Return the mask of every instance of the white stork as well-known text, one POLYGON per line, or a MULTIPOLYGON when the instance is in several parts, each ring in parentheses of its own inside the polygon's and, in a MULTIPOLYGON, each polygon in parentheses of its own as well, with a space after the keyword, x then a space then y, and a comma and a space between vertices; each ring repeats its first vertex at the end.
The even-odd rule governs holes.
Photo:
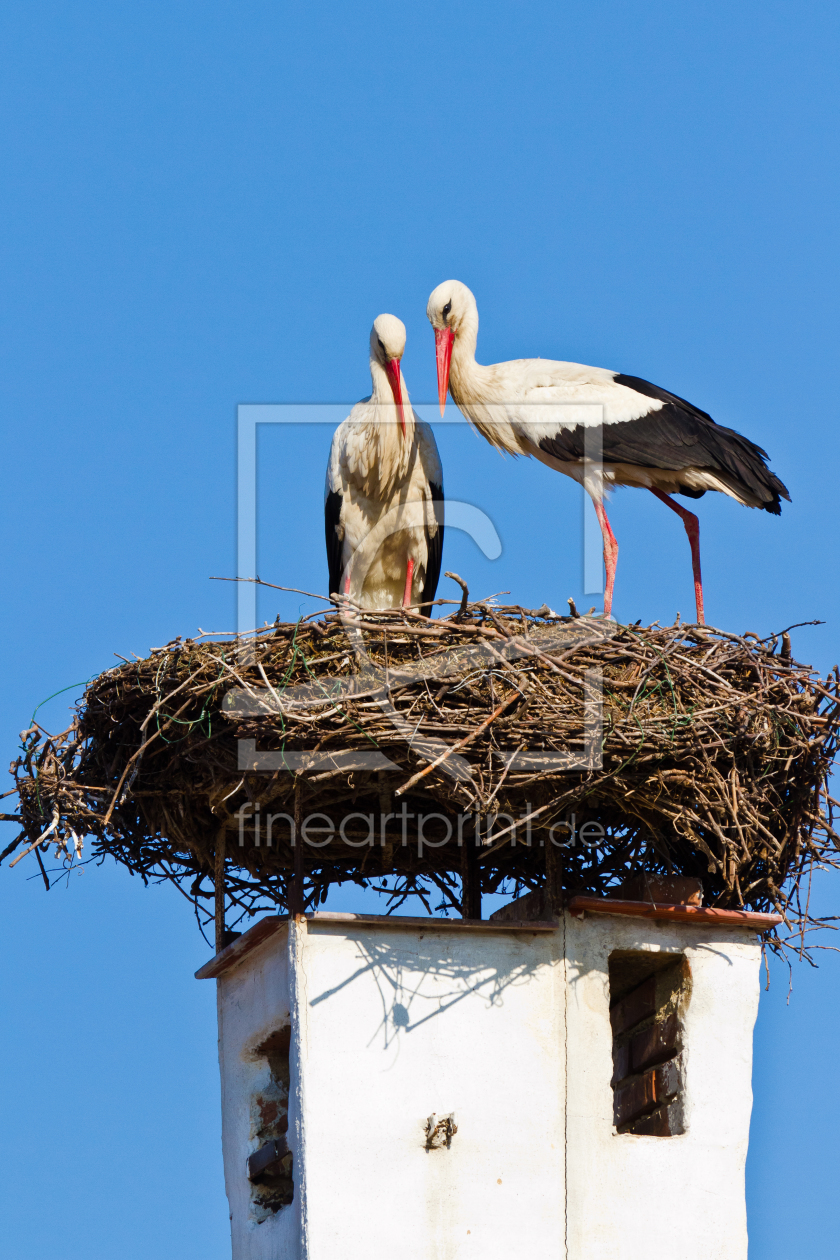
POLYGON ((440 284, 430 296, 426 312, 435 333, 440 408, 443 415, 448 388, 458 408, 493 446, 512 454, 532 456, 583 484, 592 498, 603 536, 606 579, 603 616, 610 617, 618 547, 604 508, 604 493, 613 485, 646 488, 682 518, 691 548, 698 624, 704 622, 698 518, 668 496, 677 493, 699 499, 708 489, 723 492, 744 505, 780 514, 780 498, 790 499, 784 484, 766 467, 767 452, 733 430, 716 424, 709 415, 684 400, 639 378, 576 363, 527 358, 483 367, 475 360, 479 316, 474 295, 463 283, 452 280, 440 284), (602 462, 594 462, 585 442, 587 427, 601 427, 602 462), (575 416, 574 405, 598 403, 602 409, 583 409, 575 416))
POLYGON ((371 396, 355 405, 333 436, 326 476, 325 521, 330 593, 350 594, 363 608, 389 608, 427 603, 433 600, 440 574, 443 533, 443 490, 441 465, 433 432, 412 410, 400 368, 406 337, 405 325, 393 315, 383 314, 375 319, 370 338, 371 396))

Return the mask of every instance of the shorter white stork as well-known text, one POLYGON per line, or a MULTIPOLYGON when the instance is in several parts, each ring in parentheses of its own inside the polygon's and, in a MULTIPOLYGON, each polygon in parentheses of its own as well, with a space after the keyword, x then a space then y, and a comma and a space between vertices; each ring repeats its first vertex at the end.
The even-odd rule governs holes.
POLYGON ((736 431, 719 425, 707 414, 681 398, 642 379, 576 363, 526 358, 483 367, 475 360, 479 317, 474 296, 464 284, 450 279, 437 287, 428 299, 427 314, 435 333, 440 408, 443 415, 448 388, 456 405, 492 445, 511 454, 531 456, 583 484, 593 501, 603 536, 606 577, 603 615, 610 616, 618 548, 604 508, 604 494, 612 485, 646 488, 683 520, 691 549, 698 624, 704 621, 698 518, 669 497, 676 493, 699 499, 708 489, 723 492, 742 504, 779 515, 781 498, 790 499, 784 484, 766 467, 767 453, 736 431), (591 442, 596 428, 600 442, 591 442))
POLYGON ((404 323, 392 315, 382 314, 375 320, 370 337, 371 396, 355 405, 333 436, 326 476, 325 525, 330 594, 348 594, 362 607, 370 609, 426 604, 434 599, 440 573, 443 536, 443 486, 441 465, 433 432, 412 410, 400 367, 406 339, 404 323))

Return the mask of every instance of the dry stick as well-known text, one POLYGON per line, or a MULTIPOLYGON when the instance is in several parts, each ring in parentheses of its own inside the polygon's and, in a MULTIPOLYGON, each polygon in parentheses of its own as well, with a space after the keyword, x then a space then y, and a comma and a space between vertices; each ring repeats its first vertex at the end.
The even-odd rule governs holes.
POLYGON ((525 742, 520 742, 518 747, 513 754, 508 760, 504 770, 500 777, 496 786, 489 796, 486 805, 488 809, 499 792, 508 776, 510 771, 514 764, 518 754, 524 750, 525 742))
POLYGON ((36 848, 35 853, 42 878, 47 892, 50 891, 51 886, 41 857, 40 849, 36 848))
POLYGON ((563 857, 559 854, 550 838, 545 847, 546 887, 549 914, 553 917, 563 913, 563 894, 562 890, 563 876, 563 857))
POLYGON ((186 687, 197 677, 201 670, 199 669, 192 674, 181 684, 165 696, 162 696, 152 707, 140 728, 141 732, 145 731, 148 724, 151 719, 164 703, 172 699, 175 695, 186 687))
POLYGON ((354 620, 347 616, 342 615, 340 624, 369 631, 380 631, 384 629, 398 629, 400 633, 412 636, 444 638, 455 633, 463 635, 468 634, 495 640, 500 638, 507 639, 508 635, 500 636, 494 627, 490 627, 460 623, 456 627, 456 623, 446 620, 435 622, 421 617, 422 626, 413 626, 409 621, 379 620, 371 620, 370 617, 354 620), (430 625, 437 628, 432 632, 428 629, 430 625))
POLYGON ((147 747, 185 711, 193 701, 194 697, 190 697, 179 710, 166 721, 162 727, 146 740, 127 762, 114 793, 107 812, 103 820, 103 826, 108 824, 117 801, 124 782, 134 761, 145 751, 147 747))
POLYGON ((426 767, 411 777, 408 781, 395 791, 395 796, 400 796, 442 764, 453 754, 464 748, 492 724, 501 713, 520 697, 520 693, 516 692, 495 709, 493 713, 476 728, 455 744, 451 746, 442 754, 426 767))
POLYGON ((293 873, 288 896, 288 908, 290 916, 294 918, 302 917, 304 912, 304 883, 303 856, 301 838, 302 811, 301 792, 301 779, 298 774, 295 779, 294 798, 294 832, 293 873))
MULTIPOLYGON (((522 640, 524 647, 528 649, 523 652, 523 656, 533 656, 541 660, 548 665, 551 671, 568 682, 582 688, 586 685, 584 679, 578 679, 562 670, 558 668, 553 658, 531 643, 522 640)), ((571 653, 564 653, 564 657, 569 654, 571 653)))
POLYGON ((226 828, 223 824, 217 832, 215 845, 214 864, 215 920, 215 942, 216 954, 220 953, 225 946, 225 868, 226 828))
MULTIPOLYGON (((446 637, 447 631, 413 626, 407 624, 398 626, 400 632, 416 637, 439 639, 446 637)), ((342 626, 371 631, 381 630, 382 626, 374 622, 353 620, 348 617, 342 619, 342 626)))
POLYGON ((461 869, 462 892, 461 911, 462 918, 469 920, 481 920, 481 872, 477 858, 477 846, 475 841, 468 841, 462 846, 460 863, 461 869))
POLYGON ((56 807, 53 812, 53 821, 41 835, 33 842, 9 864, 9 870, 13 867, 33 850, 43 843, 59 824, 60 816, 58 809, 56 807))
POLYGON ((240 577, 232 578, 211 576, 209 580, 215 580, 233 582, 240 582, 257 584, 286 592, 301 594, 305 596, 318 599, 328 604, 331 603, 330 597, 319 593, 314 593, 298 589, 279 585, 264 581, 258 577, 254 578, 244 578, 240 577))
POLYGON ((383 873, 390 873, 393 866, 393 839, 386 839, 387 821, 383 824, 382 820, 392 814, 392 799, 388 781, 388 775, 386 771, 380 769, 377 773, 378 793, 378 801, 380 813, 380 836, 382 840, 381 853, 381 864, 383 873))
POLYGON ((466 611, 469 598, 469 592, 467 584, 459 575, 453 572, 446 571, 444 576, 456 582, 462 588, 462 597, 460 606, 454 617, 454 622, 460 622, 466 611))
POLYGON ((534 810, 507 827, 502 831, 494 835, 492 846, 483 851, 481 855, 482 861, 502 847, 502 839, 509 833, 550 809, 557 803, 553 801, 545 805, 534 810))

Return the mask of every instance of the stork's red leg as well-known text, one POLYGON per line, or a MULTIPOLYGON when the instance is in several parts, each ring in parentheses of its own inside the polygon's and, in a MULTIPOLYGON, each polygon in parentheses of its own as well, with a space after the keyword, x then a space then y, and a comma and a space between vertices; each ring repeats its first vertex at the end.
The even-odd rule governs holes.
POLYGON ((407 607, 411 604, 414 563, 413 559, 409 558, 407 562, 406 579, 403 600, 403 607, 407 607))
POLYGON ((347 595, 350 591, 351 579, 349 572, 345 579, 344 586, 343 594, 347 595))
POLYGON ((652 493, 672 510, 681 517, 689 540, 691 551, 696 603, 697 624, 705 624, 699 542, 699 521, 697 516, 672 500, 668 495, 653 488, 652 493))
POLYGON ((592 500, 602 533, 604 548, 604 560, 606 575, 606 580, 604 598, 604 617, 608 618, 611 614, 614 583, 618 554, 618 545, 609 523, 602 501, 592 500))

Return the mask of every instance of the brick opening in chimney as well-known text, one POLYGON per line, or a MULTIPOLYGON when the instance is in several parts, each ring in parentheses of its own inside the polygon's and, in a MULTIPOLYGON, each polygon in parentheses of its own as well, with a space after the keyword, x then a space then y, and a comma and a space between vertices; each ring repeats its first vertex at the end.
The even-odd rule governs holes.
POLYGON ((650 1136, 673 1136, 685 1132, 683 1064, 683 1020, 690 996, 691 976, 688 960, 683 954, 616 950, 609 958, 610 1014, 613 1037, 613 1073, 614 1121, 617 1133, 650 1136))
POLYGON ((290 1027, 286 1026, 273 1033, 254 1049, 255 1057, 266 1059, 269 1071, 268 1083, 255 1091, 251 1098, 251 1117, 250 1134, 254 1149, 248 1159, 247 1174, 251 1183, 252 1217, 257 1222, 264 1221, 292 1202, 294 1197, 293 1158, 287 1143, 290 1078, 289 1054, 290 1048, 290 1027))

